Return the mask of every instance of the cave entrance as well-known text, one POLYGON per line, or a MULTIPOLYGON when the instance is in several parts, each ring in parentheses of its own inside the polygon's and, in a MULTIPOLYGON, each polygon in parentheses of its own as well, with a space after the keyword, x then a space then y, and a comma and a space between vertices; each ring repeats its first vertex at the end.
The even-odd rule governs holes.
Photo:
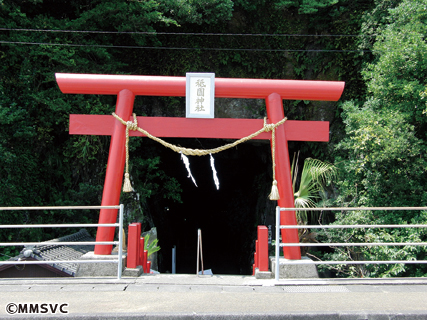
MULTIPOLYGON (((253 256, 257 225, 265 222, 265 215, 268 210, 274 212, 275 203, 268 199, 271 186, 271 149, 268 141, 259 141, 242 144, 235 148, 213 155, 220 186, 218 191, 213 179, 209 156, 197 156, 189 157, 191 171, 197 183, 197 188, 188 175, 179 155, 167 149, 162 150, 162 170, 179 181, 182 189, 182 203, 170 203, 166 206, 159 205, 154 218, 162 248, 162 261, 159 272, 170 272, 172 264, 172 247, 176 247, 176 272, 191 274, 196 273, 197 253, 197 230, 201 228, 202 236, 204 269, 212 269, 213 274, 234 274, 245 275, 252 274, 253 256)), ((195 142, 188 139, 174 141, 194 148, 202 146, 207 150, 224 144, 224 140, 199 139, 195 142)))

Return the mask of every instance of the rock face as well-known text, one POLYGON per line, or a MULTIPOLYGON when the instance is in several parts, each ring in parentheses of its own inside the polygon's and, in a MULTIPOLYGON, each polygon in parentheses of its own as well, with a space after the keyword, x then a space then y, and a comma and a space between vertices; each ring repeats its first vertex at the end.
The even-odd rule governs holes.
MULTIPOLYGON (((247 118, 251 119, 262 118, 266 115, 265 106, 265 101, 261 99, 243 99, 221 98, 215 98, 215 118, 247 118)), ((162 117, 185 117, 185 97, 138 97, 135 102, 134 111, 139 115, 162 117)))
POLYGON ((265 115, 265 101, 258 99, 243 99, 221 98, 215 98, 215 118, 245 118, 250 119, 263 118, 265 115))

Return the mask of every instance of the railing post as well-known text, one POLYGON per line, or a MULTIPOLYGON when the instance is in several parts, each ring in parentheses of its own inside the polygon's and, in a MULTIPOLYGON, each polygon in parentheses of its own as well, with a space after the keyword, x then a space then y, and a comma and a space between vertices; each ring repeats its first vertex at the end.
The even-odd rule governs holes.
POLYGON ((120 204, 119 213, 119 240, 118 261, 118 280, 120 280, 122 275, 122 267, 123 245, 123 217, 124 205, 122 204, 120 204))
POLYGON ((279 255, 280 247, 280 208, 278 205, 276 208, 276 232, 275 239, 276 237, 275 250, 275 281, 279 281, 279 275, 280 269, 279 265, 280 261, 279 255))
POLYGON ((172 249, 172 274, 176 274, 176 245, 174 245, 172 249))

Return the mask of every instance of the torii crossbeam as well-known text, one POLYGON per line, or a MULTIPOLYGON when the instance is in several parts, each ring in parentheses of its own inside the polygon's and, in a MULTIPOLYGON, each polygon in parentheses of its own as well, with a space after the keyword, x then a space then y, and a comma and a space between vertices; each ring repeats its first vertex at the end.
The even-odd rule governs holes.
MULTIPOLYGON (((98 94, 117 95, 116 114, 123 119, 131 120, 135 95, 156 96, 185 96, 186 77, 73 74, 56 73, 56 79, 62 93, 79 94, 98 94)), ((215 78, 215 97, 265 99, 269 123, 276 123, 284 118, 283 99, 292 100, 309 100, 336 101, 340 98, 344 88, 344 82, 332 81, 317 81, 215 78)), ((153 135, 159 137, 215 138, 226 139, 239 139, 259 130, 263 125, 263 120, 251 119, 204 119, 149 117, 138 117, 138 125, 153 135)), ((101 206, 119 204, 125 161, 125 137, 126 127, 110 115, 70 115, 70 134, 111 135, 110 149, 101 206)), ((280 197, 277 204, 282 207, 294 208, 294 203, 288 147, 288 141, 314 141, 325 142, 329 141, 329 123, 322 121, 295 121, 289 120, 275 129, 276 178, 280 197)), ((115 223, 117 218, 117 209, 101 209, 98 223, 115 223)), ((96 241, 112 241, 114 237, 114 227, 98 227, 96 241)), ((282 229, 282 241, 290 243, 299 242, 297 229, 282 229)), ((295 211, 281 212, 281 225, 297 225, 295 211)), ((299 247, 284 247, 284 257, 288 259, 301 259, 299 247)), ((95 254, 111 254, 112 245, 95 245, 95 254)), ((254 139, 271 139, 271 133, 262 133, 254 139)), ((143 136, 138 131, 130 131, 130 136, 143 136)))

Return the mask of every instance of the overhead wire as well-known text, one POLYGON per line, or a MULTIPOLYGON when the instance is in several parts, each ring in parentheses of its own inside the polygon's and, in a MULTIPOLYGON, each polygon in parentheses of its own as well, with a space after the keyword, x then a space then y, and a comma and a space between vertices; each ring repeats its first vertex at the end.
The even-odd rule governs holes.
POLYGON ((270 52, 372 52, 372 50, 355 50, 333 49, 268 49, 246 48, 219 48, 197 47, 160 47, 138 46, 116 45, 80 44, 56 43, 33 42, 11 41, 6 41, 0 40, 0 44, 9 44, 32 45, 54 46, 77 47, 83 47, 106 48, 112 48, 135 49, 140 49, 163 50, 180 50, 221 51, 237 51, 270 52))
MULTIPOLYGON (((183 50, 216 51, 234 51, 257 52, 306 52, 355 53, 357 52, 362 53, 371 52, 374 50, 358 49, 290 49, 236 48, 220 48, 198 47, 164 47, 160 46, 156 47, 151 46, 117 45, 85 44, 58 43, 40 42, 12 41, 0 40, 0 44, 34 45, 45 46, 83 47, 104 48, 140 49, 155 50, 183 50)), ((110 34, 128 34, 151 35, 168 35, 191 36, 234 36, 243 37, 241 36, 258 37, 262 36, 271 37, 359 37, 362 35, 354 35, 336 34, 332 35, 324 34, 317 35, 311 34, 269 34, 221 33, 189 33, 167 32, 120 31, 80 30, 50 29, 9 28, 0 28, 0 31, 36 32, 57 33, 110 34)))
POLYGON ((54 29, 41 29, 19 28, 0 28, 0 31, 7 31, 40 32, 44 32, 71 33, 82 33, 105 34, 129 34, 152 35, 169 35, 192 36, 234 36, 243 37, 241 36, 256 37, 264 36, 271 37, 359 37, 366 36, 373 37, 377 35, 336 34, 290 34, 282 33, 278 34, 266 33, 257 33, 253 34, 249 33, 199 33, 189 32, 191 33, 183 32, 165 32, 143 31, 111 31, 89 30, 76 30, 54 29))
MULTIPOLYGON (((60 33, 102 34, 116 34, 120 35, 124 34, 139 35, 163 35, 186 36, 213 36, 256 37, 327 37, 336 38, 351 37, 355 38, 362 37, 376 37, 377 34, 368 35, 346 34, 287 34, 257 33, 253 34, 249 33, 206 33, 166 32, 144 31, 112 31, 88 30, 45 29, 24 28, 0 28, 0 31, 31 32, 60 33)), ((332 53, 363 53, 376 52, 379 50, 367 49, 273 49, 251 48, 219 48, 197 47, 161 47, 118 45, 81 44, 59 43, 34 42, 16 41, 10 41, 0 40, 0 44, 36 45, 74 47, 114 48, 131 49, 166 50, 188 50, 211 51, 234 51, 257 52, 319 52, 332 53)))

